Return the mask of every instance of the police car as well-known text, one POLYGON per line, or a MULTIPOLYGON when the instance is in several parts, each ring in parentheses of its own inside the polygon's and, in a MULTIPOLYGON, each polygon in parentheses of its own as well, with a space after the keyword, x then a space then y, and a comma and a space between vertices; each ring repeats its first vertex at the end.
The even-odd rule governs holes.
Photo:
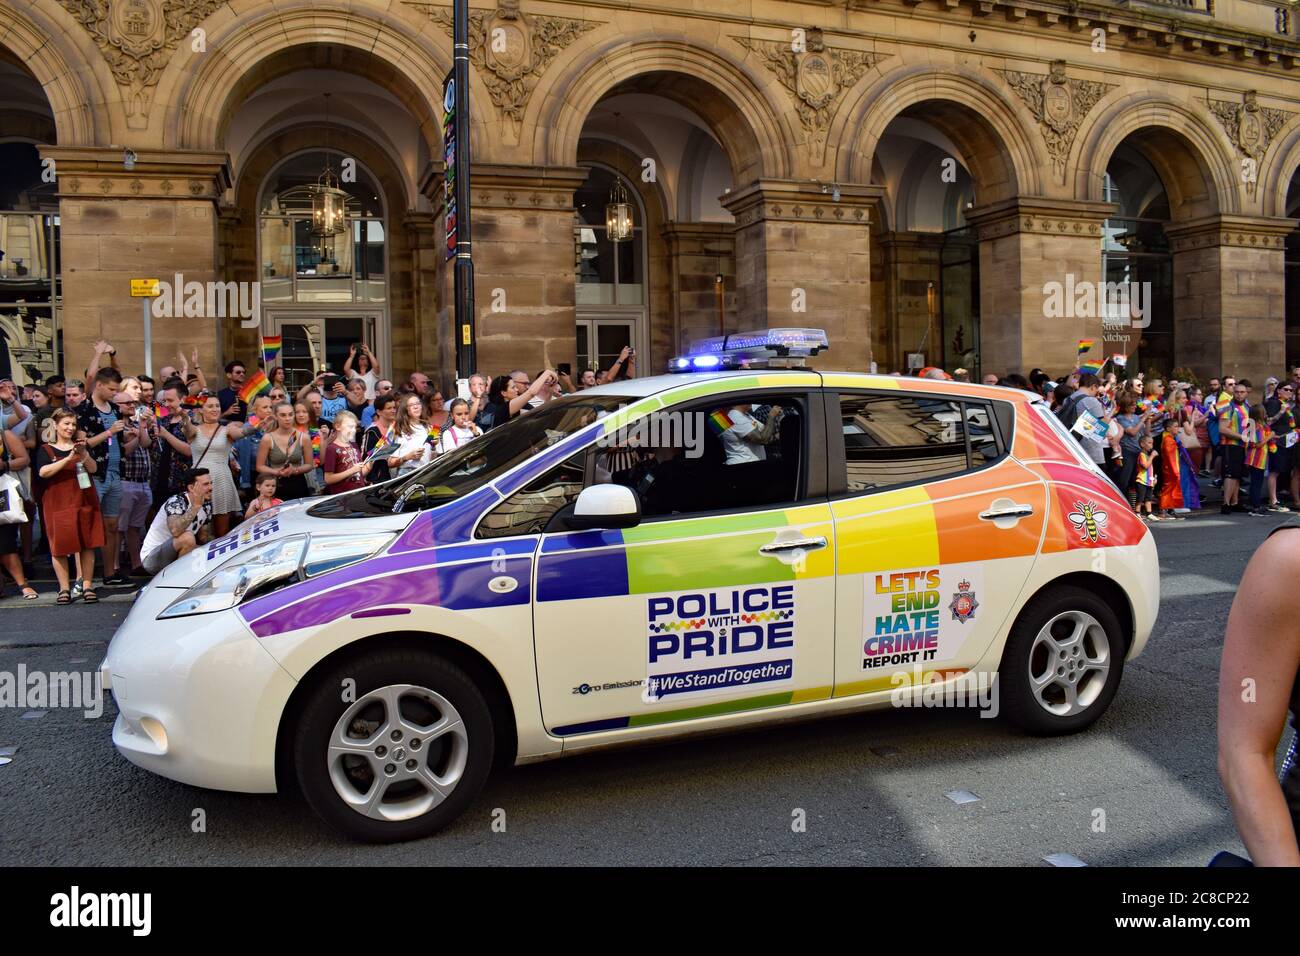
POLYGON ((966 383, 810 370, 799 362, 827 345, 819 330, 779 329, 707 340, 673 362, 671 374, 612 383, 552 401, 390 483, 266 511, 174 563, 142 591, 111 643, 101 670, 119 708, 112 739, 122 755, 142 768, 199 787, 267 793, 296 785, 326 822, 359 840, 392 841, 424 836, 455 819, 479 793, 495 761, 523 763, 616 745, 894 705, 901 694, 996 675, 1001 713, 1033 734, 1068 734, 1096 722, 1115 696, 1125 662, 1141 652, 1157 617, 1158 559, 1150 533, 1042 402, 1030 393, 966 383))

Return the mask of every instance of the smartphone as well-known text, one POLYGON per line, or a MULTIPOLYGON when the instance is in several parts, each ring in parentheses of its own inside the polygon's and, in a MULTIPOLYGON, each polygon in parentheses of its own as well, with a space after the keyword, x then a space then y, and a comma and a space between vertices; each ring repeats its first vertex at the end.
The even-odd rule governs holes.
POLYGON ((322 387, 327 393, 332 392, 335 387, 342 379, 336 375, 327 375, 322 381, 322 387))
POLYGON ((556 370, 559 375, 571 376, 572 372, 570 363, 561 363, 557 365, 556 370))

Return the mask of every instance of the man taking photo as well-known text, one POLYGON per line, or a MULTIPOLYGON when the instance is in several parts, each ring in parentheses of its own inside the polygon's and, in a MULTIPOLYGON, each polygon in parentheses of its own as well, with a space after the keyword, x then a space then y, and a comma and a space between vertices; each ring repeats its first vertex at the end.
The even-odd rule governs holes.
POLYGON ((151 524, 141 550, 142 562, 144 569, 155 576, 171 563, 211 539, 213 515, 211 502, 212 482, 208 469, 187 469, 184 476, 185 491, 167 499, 151 524))

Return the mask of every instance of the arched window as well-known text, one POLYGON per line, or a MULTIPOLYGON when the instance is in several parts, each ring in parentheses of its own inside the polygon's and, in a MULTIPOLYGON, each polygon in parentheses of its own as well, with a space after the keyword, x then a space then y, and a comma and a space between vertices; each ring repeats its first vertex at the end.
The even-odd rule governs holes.
POLYGON ((1171 216, 1166 190, 1154 168, 1140 151, 1128 145, 1119 146, 1108 164, 1103 186, 1105 200, 1119 205, 1116 214, 1105 221, 1102 256, 1102 273, 1108 289, 1124 287, 1117 300, 1129 304, 1128 314, 1103 314, 1103 327, 1106 340, 1105 354, 1129 352, 1128 372, 1153 369, 1167 377, 1175 369, 1175 334, 1173 300, 1173 259, 1164 229, 1171 216))
POLYGON ((295 155, 275 169, 264 184, 260 204, 260 244, 262 301, 268 303, 360 303, 385 301, 385 220, 380 188, 368 171, 337 151, 316 150, 295 155), (330 237, 313 232, 313 199, 328 164, 339 189, 345 193, 346 220, 342 231, 330 237))

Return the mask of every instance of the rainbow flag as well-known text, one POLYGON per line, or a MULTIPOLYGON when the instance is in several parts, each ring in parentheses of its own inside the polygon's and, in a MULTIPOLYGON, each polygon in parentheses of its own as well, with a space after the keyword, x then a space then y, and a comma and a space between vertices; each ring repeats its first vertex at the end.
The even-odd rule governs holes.
POLYGON ((708 423, 715 433, 715 434, 720 435, 734 426, 726 410, 720 409, 711 413, 708 419, 708 423))
POLYGON ((310 443, 314 464, 319 466, 321 461, 322 442, 320 429, 308 429, 310 439, 310 443))
POLYGON ((248 379, 238 393, 239 399, 246 404, 259 394, 270 391, 271 383, 262 370, 256 370, 248 379))
POLYGON ((1095 374, 1099 373, 1105 364, 1105 359, 1098 361, 1079 362, 1078 369, 1079 373, 1088 373, 1095 374))
POLYGON ((263 365, 268 371, 281 352, 282 344, 282 336, 281 335, 263 337, 262 347, 263 365))
POLYGON ((182 400, 182 406, 189 408, 195 408, 203 405, 207 397, 206 393, 201 392, 197 395, 186 395, 182 400))
POLYGON ((160 420, 165 418, 171 413, 168 407, 155 403, 153 409, 155 418, 160 420))
POLYGON ((1077 345, 1077 354, 1082 355, 1090 351, 1095 344, 1095 340, 1089 339, 1079 339, 1077 345))

